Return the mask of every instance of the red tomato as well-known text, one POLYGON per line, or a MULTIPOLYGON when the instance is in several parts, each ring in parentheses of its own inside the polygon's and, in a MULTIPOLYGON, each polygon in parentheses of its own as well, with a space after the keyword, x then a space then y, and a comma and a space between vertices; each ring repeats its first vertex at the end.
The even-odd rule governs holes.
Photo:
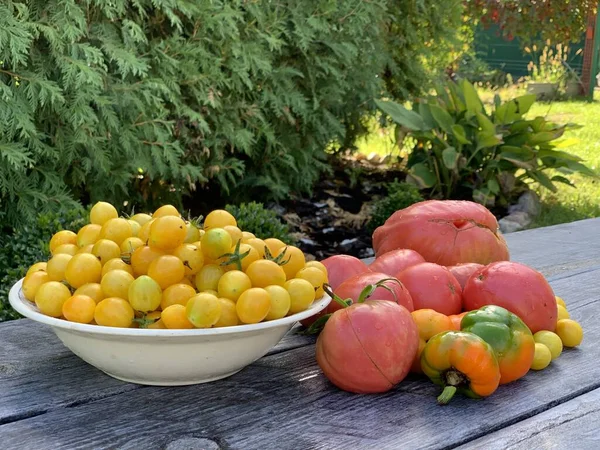
POLYGON ((392 302, 373 300, 351 306, 335 312, 329 319, 317 340, 316 349, 317 362, 327 378, 340 389, 356 393, 378 393, 388 391, 405 378, 408 373, 417 351, 419 343, 418 329, 407 309, 392 302))
POLYGON ((397 249, 386 253, 378 257, 368 266, 371 271, 376 272, 381 272, 389 275, 394 276, 406 268, 426 261, 420 254, 413 250, 407 249, 397 249))
POLYGON ((555 331, 558 312, 554 292, 542 274, 535 270, 523 264, 509 261, 503 261, 490 264, 474 273, 467 282, 463 294, 464 310, 473 310, 491 304, 503 307, 520 317, 530 329, 533 334, 541 330, 555 331))
POLYGON ((483 205, 470 201, 448 200, 429 200, 414 204, 404 209, 397 211, 381 226, 373 232, 373 247, 377 256, 398 248, 407 248, 415 250, 423 256, 426 261, 448 266, 466 262, 474 262, 484 264, 509 259, 508 246, 500 233, 496 217, 483 205))
POLYGON ((370 271, 368 267, 363 261, 353 256, 347 255, 335 255, 322 260, 321 262, 327 269, 328 278, 330 286, 334 291, 342 282, 355 275, 370 271))
POLYGON ((447 268, 433 263, 422 263, 410 267, 397 274, 397 278, 406 286, 412 297, 415 310, 422 309, 432 309, 448 316, 454 314, 460 313, 462 309, 462 290, 457 280, 447 268))
MULTIPOLYGON (((355 302, 357 302, 361 293, 366 286, 375 284, 384 279, 392 277, 384 273, 369 272, 353 276, 354 277, 348 279, 333 292, 342 299, 351 299, 355 302)), ((411 313, 414 309, 413 301, 407 288, 397 281, 389 280, 384 283, 390 290, 383 287, 377 287, 369 298, 373 300, 388 300, 403 306, 411 313)), ((341 309, 341 306, 336 302, 331 301, 327 309, 331 312, 341 309)))
MULTIPOLYGON (((326 267, 330 288, 335 291, 339 285, 352 276, 370 271, 366 264, 358 258, 348 255, 335 255, 320 261, 326 267)), ((339 309, 339 306, 336 302, 332 301, 328 307, 317 314, 301 321, 302 326, 308 327, 316 320, 324 315, 339 309), (332 305, 338 306, 336 309, 330 309, 332 305)))
POLYGON ((464 263, 451 266, 447 267, 455 277, 463 289, 469 277, 476 271, 482 269, 484 265, 476 263, 464 263))

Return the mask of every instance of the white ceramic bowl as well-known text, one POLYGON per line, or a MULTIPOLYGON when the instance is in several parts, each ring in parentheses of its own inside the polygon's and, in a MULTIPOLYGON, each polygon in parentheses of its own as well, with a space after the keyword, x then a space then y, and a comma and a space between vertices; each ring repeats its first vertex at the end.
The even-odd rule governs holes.
POLYGON ((115 378, 128 382, 150 385, 186 385, 208 382, 231 376, 266 354, 299 321, 311 316, 324 309, 332 299, 327 294, 314 302, 308 310, 281 319, 254 324, 219 328, 182 330, 123 328, 116 328, 76 323, 47 316, 39 312, 35 304, 24 298, 21 289, 22 279, 10 289, 9 300, 13 308, 25 317, 49 325, 66 347, 83 360, 115 378))

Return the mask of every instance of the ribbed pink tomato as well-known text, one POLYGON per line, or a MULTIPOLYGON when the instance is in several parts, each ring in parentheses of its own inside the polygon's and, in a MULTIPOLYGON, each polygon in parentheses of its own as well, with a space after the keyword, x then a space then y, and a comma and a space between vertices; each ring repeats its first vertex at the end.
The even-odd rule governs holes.
POLYGON ((416 251, 409 249, 396 249, 383 254, 375 259, 368 267, 372 272, 381 272, 393 276, 397 275, 398 273, 406 268, 419 263, 425 262, 425 259, 416 251))

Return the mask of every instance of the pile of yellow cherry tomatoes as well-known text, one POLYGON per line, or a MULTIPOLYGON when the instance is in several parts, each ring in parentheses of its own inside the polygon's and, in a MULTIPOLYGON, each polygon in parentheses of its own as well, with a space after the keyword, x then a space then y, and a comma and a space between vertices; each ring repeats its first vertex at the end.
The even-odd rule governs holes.
POLYGON ((307 261, 302 251, 275 238, 261 239, 238 227, 235 217, 225 210, 213 210, 206 216, 202 227, 193 221, 185 221, 173 205, 163 205, 152 214, 139 213, 128 218, 120 217, 115 207, 108 202, 98 202, 90 210, 90 223, 75 231, 62 230, 52 236, 49 246, 52 257, 46 262, 38 262, 30 267, 23 281, 22 292, 26 299, 35 303, 42 314, 75 322, 102 326, 181 329, 224 327, 279 319, 308 309, 315 300, 323 295, 323 284, 327 282, 327 269, 319 261, 307 261))

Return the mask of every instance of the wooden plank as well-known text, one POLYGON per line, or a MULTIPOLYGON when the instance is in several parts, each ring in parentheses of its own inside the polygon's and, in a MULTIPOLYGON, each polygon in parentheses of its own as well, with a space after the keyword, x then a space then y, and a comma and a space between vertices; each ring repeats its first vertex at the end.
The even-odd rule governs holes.
POLYGON ((571 313, 584 327, 586 335, 581 348, 568 350, 546 370, 529 374, 518 382, 502 387, 491 397, 478 401, 458 397, 445 407, 438 406, 434 400, 440 389, 423 379, 409 377, 392 391, 381 395, 361 396, 340 391, 326 380, 315 363, 313 346, 304 346, 263 358, 234 376, 214 383, 177 388, 145 387, 71 408, 60 408, 45 414, 0 426, 3 449, 43 448, 133 448, 160 449, 175 441, 207 438, 225 448, 237 449, 268 448, 289 449, 304 448, 448 448, 459 445, 520 421, 600 387, 600 366, 589 362, 600 359, 600 346, 595 345, 600 337, 600 285, 596 282, 600 274, 600 270, 554 281, 554 288, 566 297, 571 313))
POLYGON ((572 449, 600 449, 600 431, 598 427, 600 420, 600 388, 593 391, 575 398, 563 404, 523 421, 458 447, 461 450, 474 449, 499 450, 529 450, 534 448, 555 449, 567 448, 572 449))
MULTIPOLYGON (((9 423, 23 418, 35 416, 57 408, 68 407, 111 396, 130 392, 142 386, 122 382, 106 375, 97 369, 81 360, 63 345, 49 327, 27 319, 21 319, 2 324, 0 329, 2 342, 0 349, 0 384, 3 393, 0 397, 0 424, 9 423)), ((277 344, 268 354, 274 354, 314 343, 315 338, 297 335, 297 326, 277 344)))

